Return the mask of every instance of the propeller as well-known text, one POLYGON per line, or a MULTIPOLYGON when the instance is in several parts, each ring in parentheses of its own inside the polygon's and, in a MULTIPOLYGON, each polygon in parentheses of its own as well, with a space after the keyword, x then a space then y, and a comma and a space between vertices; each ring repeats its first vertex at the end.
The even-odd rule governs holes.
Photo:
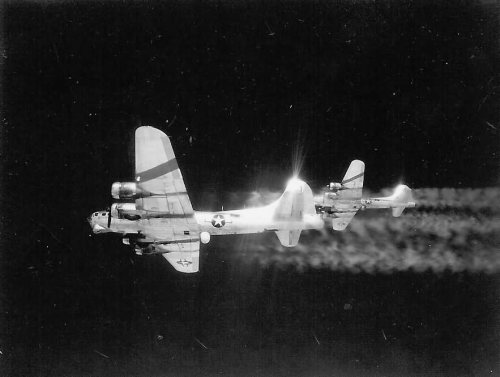
POLYGON ((109 207, 107 208, 108 212, 108 218, 107 227, 110 228, 111 224, 111 207, 109 207))

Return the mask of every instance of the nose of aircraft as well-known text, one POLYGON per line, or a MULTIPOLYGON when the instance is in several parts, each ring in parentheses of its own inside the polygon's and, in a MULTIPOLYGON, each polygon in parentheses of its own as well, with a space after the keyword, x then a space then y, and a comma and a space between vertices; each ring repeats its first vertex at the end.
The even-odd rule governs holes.
POLYGON ((92 218, 92 213, 91 215, 87 217, 87 221, 89 224, 93 232, 95 233, 94 228, 94 224, 92 218))
POLYGON ((99 222, 98 217, 96 217, 91 214, 88 218, 87 216, 87 220, 91 228, 93 233, 103 233, 109 231, 109 229, 104 227, 103 224, 99 224, 99 222))
POLYGON ((98 224, 94 224, 96 225, 93 225, 92 229, 94 233, 103 233, 109 231, 109 230, 98 224))
POLYGON ((87 220, 89 224, 92 229, 93 233, 95 233, 99 232, 103 228, 96 223, 96 221, 94 221, 94 218, 91 213, 91 215, 87 217, 87 220))

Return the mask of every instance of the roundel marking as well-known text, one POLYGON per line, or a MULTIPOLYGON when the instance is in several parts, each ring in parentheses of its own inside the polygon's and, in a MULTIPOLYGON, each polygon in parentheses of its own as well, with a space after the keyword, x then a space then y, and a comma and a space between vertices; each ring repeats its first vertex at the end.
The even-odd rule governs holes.
POLYGON ((214 215, 211 222, 214 227, 219 228, 223 227, 225 224, 225 220, 223 215, 217 214, 218 215, 214 215))

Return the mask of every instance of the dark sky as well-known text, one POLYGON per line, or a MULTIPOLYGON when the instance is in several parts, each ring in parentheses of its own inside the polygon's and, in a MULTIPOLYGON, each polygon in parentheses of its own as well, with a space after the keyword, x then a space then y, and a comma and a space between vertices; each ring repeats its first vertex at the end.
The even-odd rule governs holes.
POLYGON ((412 187, 481 187, 499 184, 499 7, 472 1, 364 1, 142 2, 2 2, 3 34, 1 45, 2 77, 1 157, 2 165, 2 324, 0 348, 7 356, 7 369, 20 375, 125 375, 123 371, 142 375, 191 373, 196 376, 200 370, 238 374, 238 359, 247 372, 259 365, 261 375, 302 375, 295 362, 317 375, 336 369, 346 375, 434 372, 437 376, 488 372, 498 346, 494 331, 483 323, 493 323, 490 309, 498 279, 483 275, 431 274, 370 276, 322 271, 306 274, 232 261, 232 245, 240 245, 240 238, 206 248, 201 272, 196 278, 176 275, 165 265, 126 254, 117 237, 90 238, 85 216, 110 204, 111 182, 133 177, 133 132, 138 125, 157 126, 171 137, 194 207, 216 210, 231 193, 260 189, 281 190, 294 168, 303 161, 301 176, 316 189, 333 179, 340 179, 351 159, 362 158, 367 166, 365 186, 375 190, 403 181, 412 187), (343 306, 357 299, 359 312, 352 318, 343 306), (194 338, 224 352, 204 351, 194 338), (313 333, 326 342, 316 354, 313 333), (95 352, 109 352, 110 360, 95 352))
POLYGON ((136 4, 78 2, 71 5, 25 3, 4 5, 4 149, 10 157, 5 169, 27 175, 34 170, 50 176, 84 173, 91 181, 106 177, 127 178, 132 171, 130 152, 134 128, 141 124, 157 126, 172 136, 189 186, 201 184, 219 189, 255 188, 265 183, 280 187, 291 171, 293 151, 300 147, 306 152, 302 176, 319 185, 340 176, 353 157, 367 161, 367 187, 380 188, 404 180, 413 187, 486 186, 498 184, 499 104, 498 89, 499 34, 497 13, 475 2, 421 2, 403 1, 378 3, 352 2, 192 2, 136 4), (84 162, 101 166, 101 174, 74 163, 76 155, 84 162))

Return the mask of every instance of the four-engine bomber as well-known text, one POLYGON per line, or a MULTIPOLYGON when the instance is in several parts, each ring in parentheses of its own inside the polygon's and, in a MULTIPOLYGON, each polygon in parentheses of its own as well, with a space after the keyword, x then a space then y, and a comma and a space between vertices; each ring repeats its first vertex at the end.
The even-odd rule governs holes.
POLYGON ((113 199, 122 201, 112 204, 109 211, 94 212, 88 219, 94 233, 116 232, 123 235, 123 243, 131 245, 138 254, 161 254, 176 270, 187 273, 197 272, 199 268, 199 257, 200 243, 209 243, 211 236, 268 232, 274 232, 283 246, 290 247, 297 245, 302 229, 321 229, 326 222, 336 230, 343 230, 360 208, 392 208, 393 216, 400 216, 405 207, 413 206, 410 189, 403 185, 397 187, 393 196, 383 198, 361 199, 365 163, 358 160, 352 161, 341 183, 330 183, 324 194, 318 198, 314 198, 310 186, 296 177, 289 180, 284 192, 278 200, 266 206, 232 211, 202 212, 193 210, 182 176, 169 139, 162 131, 151 127, 139 127, 135 134, 135 182, 113 182, 111 189, 113 199))

